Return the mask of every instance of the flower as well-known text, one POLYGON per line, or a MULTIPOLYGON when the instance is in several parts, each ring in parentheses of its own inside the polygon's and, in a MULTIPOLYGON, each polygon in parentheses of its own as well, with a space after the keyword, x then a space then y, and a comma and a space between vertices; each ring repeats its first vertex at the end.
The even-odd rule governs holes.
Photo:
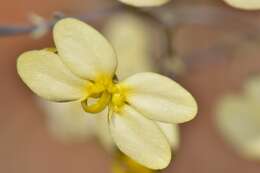
MULTIPOLYGON (((125 13, 119 13, 110 18, 106 23, 104 27, 103 32, 107 37, 117 52, 119 62, 120 62, 117 68, 118 78, 123 79, 137 72, 150 71, 154 71, 150 58, 154 33, 155 28, 150 26, 151 24, 139 16, 123 12, 125 13)), ((58 103, 40 100, 40 104, 44 109, 48 115, 47 120, 49 129, 52 135, 63 142, 81 142, 95 136, 108 151, 115 150, 111 136, 110 138, 108 123, 106 123, 106 110, 99 113, 95 116, 90 116, 90 114, 82 110, 80 103, 76 102, 62 103, 58 103)), ((177 150, 179 143, 179 127, 175 124, 169 124, 157 122, 160 127, 168 139, 173 151, 177 150)))
POLYGON ((170 1, 168 0, 119 0, 119 1, 128 5, 139 7, 145 7, 158 6, 162 5, 170 1))
POLYGON ((222 98, 219 102, 216 112, 216 124, 218 128, 220 133, 231 146, 242 156, 246 158, 256 159, 260 159, 260 110, 259 106, 260 96, 260 89, 259 91, 260 83, 260 77, 254 77, 245 84, 244 88, 244 92, 242 95, 236 94, 229 94, 222 98))
POLYGON ((34 50, 23 53, 18 59, 17 64, 17 72, 30 89, 40 96, 51 101, 62 102, 76 101, 80 103, 85 111, 91 113, 98 113, 108 108, 107 122, 113 139, 120 150, 138 162, 151 169, 163 169, 168 165, 171 159, 171 151, 167 139, 158 126, 154 121, 159 121, 167 123, 182 123, 190 120, 194 118, 197 112, 197 106, 196 102, 189 92, 172 80, 159 74, 148 72, 138 73, 118 82, 116 75, 117 59, 114 50, 108 41, 98 32, 90 26, 76 19, 70 18, 66 18, 61 20, 55 24, 53 31, 54 41, 57 48, 57 53, 47 49, 41 50, 34 50), (88 103, 94 101, 93 105, 88 103))
POLYGON ((224 0, 226 3, 236 8, 238 8, 246 10, 259 10, 260 8, 260 1, 258 0, 224 0))

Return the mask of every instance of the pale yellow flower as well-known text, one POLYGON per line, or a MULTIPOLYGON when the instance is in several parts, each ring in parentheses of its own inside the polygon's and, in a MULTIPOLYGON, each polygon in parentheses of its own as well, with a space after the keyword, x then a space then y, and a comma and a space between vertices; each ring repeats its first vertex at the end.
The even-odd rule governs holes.
POLYGON ((260 8, 260 1, 258 0, 224 0, 225 2, 233 7, 246 10, 259 10, 260 8))
POLYGON ((120 150, 141 164, 152 169, 161 169, 166 167, 169 163, 171 159, 171 150, 167 139, 155 121, 159 121, 167 123, 182 123, 190 120, 194 118, 197 112, 197 105, 192 95, 174 81, 168 78, 158 74, 149 72, 137 73, 118 83, 115 75, 117 64, 117 59, 114 50, 108 41, 98 32, 88 25, 78 20, 70 18, 66 18, 59 21, 54 27, 53 33, 54 37, 54 41, 57 48, 57 53, 47 50, 36 50, 23 53, 18 59, 17 64, 17 70, 22 79, 35 93, 44 98, 53 101, 60 102, 79 101, 86 112, 93 113, 98 113, 109 107, 109 112, 107 116, 107 122, 113 139, 120 150), (95 103, 89 105, 89 101, 95 99, 95 103))
POLYGON ((238 153, 247 158, 260 159, 260 112, 259 101, 260 97, 259 93, 260 83, 260 78, 255 78, 248 82, 245 86, 245 90, 243 95, 228 95, 223 98, 220 102, 217 109, 217 122, 218 128, 227 141, 235 148, 238 153))
MULTIPOLYGON (((118 13, 109 19, 105 24, 103 33, 105 34, 117 52, 119 63, 117 70, 119 79, 123 79, 137 72, 150 71, 154 69, 150 59, 153 40, 153 28, 151 31, 151 24, 138 16, 128 13, 118 13)), ((40 101, 41 104, 45 109, 48 116, 47 121, 51 134, 64 142, 81 142, 92 137, 96 137, 106 149, 110 151, 114 149, 114 145, 109 133, 109 128, 106 122, 106 111, 101 112, 98 116, 92 116, 88 113, 83 111, 79 102, 59 103, 44 101, 40 101)), ((177 124, 167 124, 158 122, 158 124, 165 134, 174 152, 178 148, 179 142, 179 130, 177 124)))
POLYGON ((139 7, 146 7, 159 6, 164 4, 170 1, 171 0, 119 0, 119 1, 128 5, 139 7))

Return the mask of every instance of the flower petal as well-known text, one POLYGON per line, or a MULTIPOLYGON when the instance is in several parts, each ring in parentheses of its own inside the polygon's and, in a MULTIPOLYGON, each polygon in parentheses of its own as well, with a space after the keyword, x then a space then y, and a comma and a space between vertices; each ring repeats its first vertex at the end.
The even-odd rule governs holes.
POLYGON ((48 126, 50 131, 53 136, 60 140, 64 142, 83 142, 90 138, 94 136, 95 132, 96 122, 95 116, 91 115, 88 113, 84 112, 81 106, 80 102, 59 103, 46 101, 44 100, 39 100, 40 106, 44 108, 48 117, 47 120, 48 126))
POLYGON ((166 123, 156 122, 159 126, 163 132, 166 136, 173 150, 177 150, 179 146, 180 139, 179 138, 179 127, 177 126, 179 125, 166 123))
POLYGON ((17 64, 17 69, 18 73, 22 79, 28 86, 30 88, 37 94, 42 97, 49 100, 56 101, 70 101, 80 99, 84 96, 84 88, 87 84, 88 81, 85 81, 79 78, 72 74, 68 68, 62 63, 57 55, 49 51, 43 50, 38 51, 31 51, 23 53, 18 59, 17 64))
POLYGON ((94 115, 96 119, 96 123, 95 130, 96 135, 101 144, 105 147, 106 150, 111 151, 115 149, 115 145, 113 140, 109 131, 108 116, 108 109, 106 109, 100 113, 97 114, 99 115, 94 115))
POLYGON ((98 75, 104 75, 113 76, 117 65, 117 61, 116 56, 113 49, 106 39, 96 30, 90 26, 76 19, 71 18, 67 18, 59 21, 54 27, 53 33, 54 35, 54 40, 57 47, 58 53, 61 57, 62 61, 70 68, 72 72, 81 77, 87 79, 91 80, 95 80, 98 75))
POLYGON ((259 90, 260 84, 260 77, 258 76, 253 76, 255 77, 251 77, 250 80, 249 80, 244 84, 244 88, 245 96, 249 98, 251 100, 257 104, 259 103, 260 99, 260 88, 259 90))
POLYGON ((120 150, 126 154, 131 158, 143 165, 151 169, 162 169, 168 166, 171 159, 171 152, 169 144, 166 138, 160 129, 155 122, 146 118, 141 114, 131 107, 127 105, 124 105, 123 110, 119 113, 113 113, 110 118, 110 126, 111 134, 116 143, 120 150))
POLYGON ((139 111, 146 116, 151 119, 168 123, 182 123, 190 120, 194 118, 197 112, 197 106, 196 102, 190 93, 178 84, 172 80, 164 76, 154 73, 139 73, 132 76, 123 81, 121 85, 129 89, 127 97, 127 101, 134 107, 139 111))
POLYGON ((238 8, 248 10, 256 10, 260 9, 260 1, 258 0, 224 0, 226 3, 236 8, 238 8))
POLYGON ((140 72, 148 71, 152 71, 151 51, 154 33, 151 29, 152 25, 143 19, 136 15, 129 13, 119 13, 110 18, 104 28, 104 33, 107 37, 115 49, 117 54, 118 59, 117 76, 120 80, 130 76, 131 75, 140 72))
POLYGON ((123 3, 134 6, 143 7, 155 6, 159 6, 164 4, 170 1, 168 0, 118 0, 121 1, 123 3))
POLYGON ((243 151, 245 155, 245 157, 252 159, 259 160, 260 158, 260 138, 255 138, 255 139, 250 142, 249 142, 244 146, 244 150, 243 151))
MULTIPOLYGON (((256 143, 260 138, 260 126, 259 103, 257 107, 251 103, 253 102, 246 97, 238 95, 228 95, 221 99, 217 107, 216 112, 216 124, 220 133, 240 154, 246 157, 255 157, 251 151, 255 150, 256 143)), ((260 158, 260 154, 258 157, 260 158)))
POLYGON ((115 146, 111 136, 109 132, 107 109, 106 109, 99 113, 95 114, 88 113, 83 110, 81 103, 77 101, 73 102, 65 103, 59 103, 46 101, 41 99, 39 102, 40 106, 44 108, 48 117, 47 121, 49 129, 51 133, 55 137, 59 139, 64 142, 83 142, 95 136, 105 148, 109 151, 114 150, 115 146))

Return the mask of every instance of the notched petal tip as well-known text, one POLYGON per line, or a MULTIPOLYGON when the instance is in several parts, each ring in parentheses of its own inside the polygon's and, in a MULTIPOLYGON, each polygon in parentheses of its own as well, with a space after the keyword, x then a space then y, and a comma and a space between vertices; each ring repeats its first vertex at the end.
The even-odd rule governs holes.
POLYGON ((77 77, 73 74, 70 71, 60 60, 56 54, 49 51, 43 50, 35 50, 29 51, 24 53, 20 55, 17 61, 17 71, 19 75, 25 84, 33 91, 38 95, 46 99, 59 102, 77 100, 82 98, 84 94, 84 88, 87 84, 87 82, 77 77))

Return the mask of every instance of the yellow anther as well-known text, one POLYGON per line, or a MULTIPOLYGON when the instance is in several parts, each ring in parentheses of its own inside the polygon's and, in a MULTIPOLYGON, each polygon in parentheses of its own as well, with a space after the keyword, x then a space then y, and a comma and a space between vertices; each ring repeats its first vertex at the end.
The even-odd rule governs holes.
POLYGON ((124 103, 124 97, 119 93, 115 93, 114 95, 113 93, 112 102, 113 105, 122 106, 124 103))
POLYGON ((86 87, 86 97, 81 103, 83 108, 86 112, 95 113, 101 112, 101 111, 105 109, 106 106, 111 105, 113 110, 114 111, 119 112, 124 104, 125 104, 125 99, 126 101, 125 94, 126 90, 120 85, 116 83, 114 83, 110 77, 104 75, 100 75, 94 83, 92 83, 86 87), (98 99, 98 101, 92 105, 88 105, 88 99, 90 98, 94 98, 98 99))
POLYGON ((113 93, 112 100, 112 104, 114 111, 119 112, 121 108, 125 103, 125 99, 124 95, 121 94, 123 93, 115 93, 114 95, 113 93))
POLYGON ((86 94, 87 92, 86 96, 87 94, 86 98, 89 97, 97 98, 101 96, 101 94, 105 91, 105 87, 104 86, 99 84, 100 83, 90 83, 86 88, 86 94))
POLYGON ((81 104, 83 108, 86 112, 93 113, 97 113, 103 111, 105 108, 109 103, 111 99, 111 94, 107 93, 109 92, 104 91, 100 97, 97 102, 91 105, 88 105, 88 99, 90 98, 88 98, 85 100, 81 102, 81 104))
POLYGON ((96 84, 92 87, 91 94, 97 94, 103 92, 106 88, 104 86, 99 84, 96 84))

